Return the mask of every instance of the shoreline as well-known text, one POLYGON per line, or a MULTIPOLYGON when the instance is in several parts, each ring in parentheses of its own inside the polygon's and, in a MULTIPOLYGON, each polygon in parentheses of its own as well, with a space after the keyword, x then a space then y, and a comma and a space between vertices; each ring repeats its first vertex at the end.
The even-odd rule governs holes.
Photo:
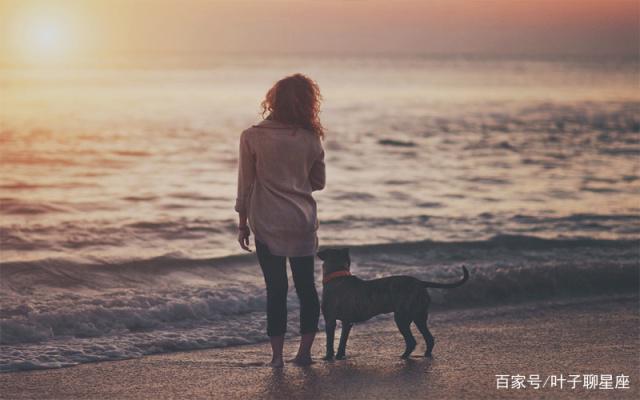
MULTIPOLYGON (((636 398, 640 392, 640 314, 637 295, 556 300, 545 302, 433 312, 429 324, 437 341, 433 360, 422 357, 424 343, 414 330, 419 345, 409 361, 400 360, 403 342, 392 320, 384 319, 355 326, 348 345, 346 361, 323 362, 321 358, 324 346, 324 333, 319 334, 314 345, 315 364, 302 368, 287 364, 283 370, 273 370, 265 365, 270 353, 268 343, 152 355, 129 360, 84 364, 66 368, 2 373, 0 377, 0 397, 10 399, 35 398, 116 398, 120 399, 135 398, 341 398, 485 398, 542 397, 565 398, 589 397, 600 398, 636 398), (497 374, 526 375, 613 374, 630 375, 630 389, 601 390, 575 389, 496 389, 497 374)), ((295 338, 287 340, 285 354, 292 355, 298 342, 295 338)))

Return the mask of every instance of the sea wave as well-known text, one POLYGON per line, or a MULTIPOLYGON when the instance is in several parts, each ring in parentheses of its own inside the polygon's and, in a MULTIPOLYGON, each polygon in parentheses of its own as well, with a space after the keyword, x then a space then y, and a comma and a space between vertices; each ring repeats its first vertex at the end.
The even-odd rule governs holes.
MULTIPOLYGON (((73 211, 75 218, 61 221, 57 217, 26 225, 18 220, 0 225, 0 243, 3 261, 45 260, 63 257, 69 258, 108 259, 134 253, 139 258, 152 258, 167 252, 181 252, 193 258, 219 257, 235 253, 237 245, 234 239, 236 222, 227 214, 225 219, 198 215, 175 215, 131 216, 95 219, 85 218, 86 213, 73 211)), ((356 212, 360 208, 355 207, 347 214, 339 216, 326 216, 321 219, 319 234, 321 243, 339 244, 347 233, 352 244, 389 243, 403 237, 427 237, 437 240, 464 240, 468 238, 487 239, 499 233, 533 235, 548 238, 586 236, 596 239, 633 239, 640 236, 640 214, 630 212, 605 214, 591 213, 573 213, 564 215, 552 213, 512 212, 489 210, 469 215, 456 215, 447 210, 447 201, 425 201, 419 198, 405 199, 406 192, 388 191, 394 202, 415 202, 414 208, 393 210, 387 213, 371 214, 356 212)), ((331 201, 360 203, 377 201, 370 193, 356 191, 332 195, 331 201)), ((564 199, 575 192, 558 191, 548 195, 564 199)), ((74 210, 99 207, 94 203, 72 205, 74 210)))
MULTIPOLYGON (((264 340, 266 302, 262 278, 253 255, 238 255, 197 260, 174 252, 159 257, 140 259, 82 261, 66 259, 50 259, 0 263, 0 371, 60 367, 85 362, 136 357, 146 354, 251 343, 264 340)), ((444 282, 459 279, 462 265, 469 267, 471 278, 463 287, 452 290, 430 289, 435 309, 511 303, 564 296, 587 296, 638 292, 639 275, 638 240, 566 239, 546 239, 528 236, 499 235, 487 240, 452 242, 427 241, 351 246, 352 273, 365 279, 394 275, 410 275, 425 280, 444 282)), ((290 332, 296 332, 298 303, 293 290, 288 299, 290 332)))
MULTIPOLYGON (((264 307, 262 282, 252 255, 243 255, 206 259, 194 259, 174 254, 146 259, 76 261, 64 259, 48 259, 20 262, 5 262, 0 264, 2 298, 0 343, 7 344, 42 341, 64 336, 89 337, 109 335, 115 332, 147 330, 174 325, 181 326, 186 321, 201 323, 218 320, 226 316, 261 311, 264 307)), ((450 242, 425 241, 390 244, 355 246, 351 249, 355 273, 367 279, 392 274, 408 274, 427 280, 444 280, 457 278, 461 264, 468 265, 473 275, 463 291, 435 291, 436 304, 461 306, 562 294, 594 294, 638 289, 638 241, 629 240, 569 239, 545 239, 527 236, 500 235, 484 241, 450 242)))

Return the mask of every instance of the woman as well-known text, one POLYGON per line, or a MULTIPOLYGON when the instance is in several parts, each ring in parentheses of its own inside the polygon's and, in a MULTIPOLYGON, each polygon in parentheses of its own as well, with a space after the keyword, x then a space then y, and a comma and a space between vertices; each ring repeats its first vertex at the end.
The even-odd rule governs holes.
POLYGON ((321 143, 324 131, 319 119, 320 92, 317 83, 303 75, 296 74, 278 81, 268 92, 262 104, 264 120, 243 132, 240 138, 240 152, 237 201, 235 209, 239 214, 238 241, 243 249, 249 251, 250 230, 254 232, 257 255, 265 280, 267 292, 267 333, 270 338, 273 355, 271 364, 274 368, 284 366, 282 353, 287 320, 287 302, 288 281, 285 263, 288 257, 300 306, 300 328, 301 338, 298 352, 293 362, 300 365, 311 364, 311 349, 317 329, 320 308, 314 280, 314 258, 318 242, 316 233, 318 226, 316 204, 312 196, 313 191, 323 189, 325 184, 324 152, 321 143))

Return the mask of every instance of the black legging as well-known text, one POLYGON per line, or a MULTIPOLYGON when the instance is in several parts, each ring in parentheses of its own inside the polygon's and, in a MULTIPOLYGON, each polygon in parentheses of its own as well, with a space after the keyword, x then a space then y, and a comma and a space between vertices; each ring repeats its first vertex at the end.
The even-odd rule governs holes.
MULTIPOLYGON (((258 260, 264 276, 267 290, 267 336, 283 336, 287 329, 287 303, 288 281, 286 269, 286 257, 272 255, 265 244, 255 240, 258 260)), ((302 257, 289 257, 295 287, 300 303, 300 334, 317 332, 320 308, 314 280, 314 256, 304 256, 302 257)))

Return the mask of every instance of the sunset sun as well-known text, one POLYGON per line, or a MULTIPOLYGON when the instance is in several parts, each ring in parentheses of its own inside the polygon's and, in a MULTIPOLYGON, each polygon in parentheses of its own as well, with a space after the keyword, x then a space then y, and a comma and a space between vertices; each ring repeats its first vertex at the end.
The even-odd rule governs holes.
POLYGON ((34 21, 33 25, 27 28, 28 30, 28 35, 25 45, 32 52, 44 55, 54 55, 63 53, 65 51, 70 39, 65 31, 64 26, 58 21, 52 20, 48 21, 34 21))
POLYGON ((14 60, 25 62, 32 65, 55 64, 67 62, 77 48, 77 37, 78 33, 74 26, 73 19, 70 14, 54 9, 32 9, 26 8, 16 13, 10 21, 7 32, 9 44, 14 60))

